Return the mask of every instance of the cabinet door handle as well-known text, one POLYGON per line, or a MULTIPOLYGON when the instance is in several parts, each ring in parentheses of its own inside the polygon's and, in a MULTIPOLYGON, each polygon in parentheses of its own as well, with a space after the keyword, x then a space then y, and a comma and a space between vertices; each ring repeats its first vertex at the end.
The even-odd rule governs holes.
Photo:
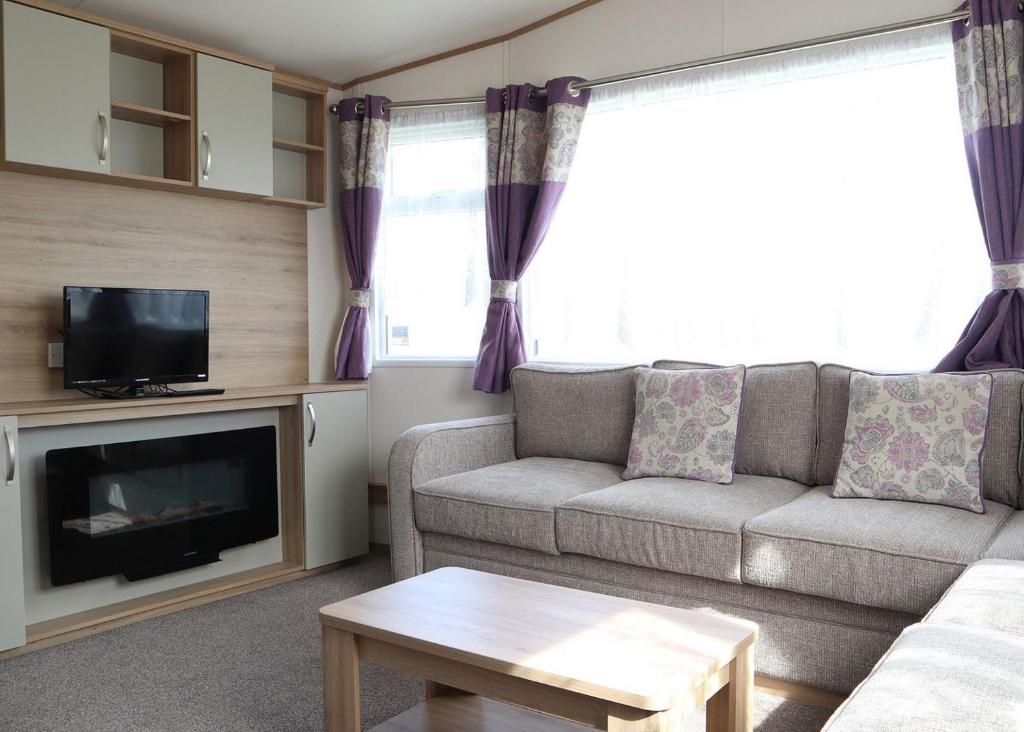
POLYGON ((101 147, 99 157, 99 165, 104 166, 107 162, 109 152, 110 140, 110 133, 109 124, 106 115, 102 112, 97 112, 101 127, 101 147))
POLYGON ((308 446, 313 446, 316 434, 317 425, 315 408, 312 403, 307 402, 306 407, 309 414, 311 427, 308 442, 308 446))
POLYGON ((201 135, 205 149, 205 157, 202 172, 202 180, 208 180, 212 165, 212 147, 209 135, 206 131, 202 131, 201 135))
POLYGON ((13 483, 16 471, 17 457, 17 450, 10 432, 9 428, 5 426, 3 430, 5 440, 7 459, 7 464, 6 483, 9 484, 13 483))

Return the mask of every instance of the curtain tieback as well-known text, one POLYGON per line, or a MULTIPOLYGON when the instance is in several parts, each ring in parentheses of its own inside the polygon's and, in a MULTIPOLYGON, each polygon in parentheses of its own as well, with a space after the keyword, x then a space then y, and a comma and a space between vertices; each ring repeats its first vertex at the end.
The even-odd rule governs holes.
POLYGON ((491 280, 491 299, 498 300, 507 300, 512 302, 516 302, 516 295, 518 286, 518 282, 511 280, 491 280))
POLYGON ((370 306, 370 289, 352 289, 351 305, 352 307, 368 309, 370 306))
POLYGON ((992 284, 993 290, 1006 290, 1011 289, 1024 288, 1024 263, 1008 263, 1006 264, 998 264, 992 265, 992 284))

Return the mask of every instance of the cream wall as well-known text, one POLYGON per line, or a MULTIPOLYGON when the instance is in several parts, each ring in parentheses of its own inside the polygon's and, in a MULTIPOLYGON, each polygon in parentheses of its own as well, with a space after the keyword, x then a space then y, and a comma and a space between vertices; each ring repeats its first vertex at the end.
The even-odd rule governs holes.
MULTIPOLYGON (((481 95, 486 87, 528 81, 542 84, 546 79, 568 74, 593 78, 886 24, 951 11, 958 0, 714 0, 606 0, 596 5, 510 41, 371 82, 353 90, 357 94, 382 94, 398 100, 481 95)), ((472 392, 470 367, 378 367, 370 380, 371 480, 385 481, 388 450, 396 437, 414 424, 508 412, 511 400, 472 392)), ((330 358, 339 326, 341 262, 334 230, 337 214, 334 207, 310 214, 309 235, 311 380, 330 378, 330 358)))

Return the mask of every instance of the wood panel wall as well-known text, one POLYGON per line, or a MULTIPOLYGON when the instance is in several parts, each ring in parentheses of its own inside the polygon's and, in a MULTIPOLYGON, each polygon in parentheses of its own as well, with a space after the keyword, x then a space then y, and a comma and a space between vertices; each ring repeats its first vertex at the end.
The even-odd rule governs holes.
POLYGON ((243 202, 14 173, 0 172, 0 402, 72 397, 64 390, 61 369, 47 369, 47 342, 60 342, 63 285, 166 288, 210 290, 210 385, 226 388, 306 383, 308 374, 306 212, 254 202, 243 202))

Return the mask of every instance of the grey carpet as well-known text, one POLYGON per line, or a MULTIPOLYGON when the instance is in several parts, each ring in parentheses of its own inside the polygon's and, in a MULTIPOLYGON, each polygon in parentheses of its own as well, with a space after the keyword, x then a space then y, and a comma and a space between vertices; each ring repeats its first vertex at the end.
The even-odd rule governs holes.
MULTIPOLYGON (((215 730, 219 732, 293 732, 321 729, 320 636, 316 610, 323 605, 386 584, 390 574, 386 554, 377 553, 348 567, 154 619, 0 662, 0 729, 13 731, 136 732, 190 732, 215 730)), ((423 694, 422 683, 406 675, 364 663, 362 670, 364 728, 369 728, 418 703, 423 694)), ((755 695, 757 728, 761 732, 799 732, 819 730, 829 715, 826 710, 762 694, 755 695)), ((704 729, 702 711, 688 720, 687 729, 704 729)))

